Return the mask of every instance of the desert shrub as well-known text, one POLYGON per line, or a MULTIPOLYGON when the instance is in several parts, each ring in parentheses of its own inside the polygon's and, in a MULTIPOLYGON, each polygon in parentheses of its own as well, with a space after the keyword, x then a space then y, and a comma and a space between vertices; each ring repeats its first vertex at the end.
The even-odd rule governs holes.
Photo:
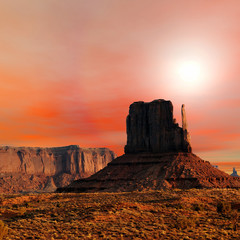
POLYGON ((158 223, 157 221, 158 227, 159 229, 166 230, 167 229, 167 225, 166 227, 164 219, 161 215, 158 219, 158 223))
POLYGON ((2 240, 5 234, 6 236, 7 233, 7 228, 4 223, 4 222, 0 220, 0 240, 2 240))
POLYGON ((62 206, 62 204, 58 202, 56 205, 57 208, 61 208, 62 206))
POLYGON ((183 204, 179 203, 174 204, 172 203, 169 203, 165 204, 166 205, 164 206, 164 204, 162 206, 163 206, 168 208, 169 207, 170 208, 181 209, 185 209, 185 206, 183 204))
POLYGON ((175 205, 175 208, 178 209, 184 209, 185 208, 184 205, 183 205, 180 203, 179 203, 175 205))
POLYGON ((235 231, 239 230, 239 226, 240 226, 239 222, 239 218, 240 216, 238 211, 236 210, 232 210, 231 213, 230 212, 227 216, 230 220, 230 225, 229 223, 228 228, 233 230, 235 231))
POLYGON ((231 204, 228 202, 227 202, 221 201, 223 202, 218 202, 217 205, 217 212, 219 213, 226 214, 231 213, 231 204))
POLYGON ((3 202, 4 198, 1 194, 0 197, 0 204, 3 202))
POLYGON ((192 207, 194 211, 203 211, 204 209, 204 204, 200 203, 197 203, 192 206, 192 207))
POLYGON ((180 229, 195 228, 196 225, 198 220, 196 218, 190 217, 180 216, 182 217, 179 217, 177 218, 175 223, 174 226, 175 228, 180 229))
POLYGON ((12 207, 14 209, 18 209, 19 206, 17 204, 13 204, 12 207))

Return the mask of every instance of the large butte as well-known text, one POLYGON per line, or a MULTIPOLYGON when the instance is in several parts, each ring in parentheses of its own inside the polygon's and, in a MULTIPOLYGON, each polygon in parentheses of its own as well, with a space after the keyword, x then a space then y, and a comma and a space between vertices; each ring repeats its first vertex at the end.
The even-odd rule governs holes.
POLYGON ((68 186, 57 190, 59 192, 97 192, 101 191, 106 192, 153 190, 165 188, 180 188, 184 189, 193 188, 240 188, 240 182, 238 178, 233 178, 226 173, 215 168, 207 161, 206 162, 191 152, 190 137, 187 127, 185 108, 182 104, 182 128, 178 125, 173 117, 173 107, 172 102, 162 100, 155 100, 149 103, 141 102, 135 102, 130 105, 129 114, 127 117, 127 144, 125 147, 125 154, 115 159, 111 162, 105 168, 88 178, 75 181, 68 186))

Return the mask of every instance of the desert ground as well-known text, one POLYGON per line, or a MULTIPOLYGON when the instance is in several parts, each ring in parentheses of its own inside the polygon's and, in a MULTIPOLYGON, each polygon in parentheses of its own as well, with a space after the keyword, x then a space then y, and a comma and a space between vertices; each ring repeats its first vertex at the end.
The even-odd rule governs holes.
POLYGON ((116 193, 54 193, 6 195, 0 195, 0 220, 0 233, 6 232, 3 239, 240 239, 240 224, 239 219, 240 211, 240 190, 234 189, 192 189, 190 190, 166 190, 142 192, 116 193))

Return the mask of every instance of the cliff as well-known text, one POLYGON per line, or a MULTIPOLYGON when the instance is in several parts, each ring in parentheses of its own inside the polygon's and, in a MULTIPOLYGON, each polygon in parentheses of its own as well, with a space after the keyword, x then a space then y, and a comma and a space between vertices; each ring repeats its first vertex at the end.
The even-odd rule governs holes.
POLYGON ((16 147, 10 147, 8 146, 0 147, 0 171, 1 175, 0 182, 0 193, 3 188, 5 193, 9 187, 12 188, 15 184, 15 192, 27 190, 21 187, 21 182, 28 185, 27 189, 31 188, 31 184, 27 182, 34 179, 37 181, 32 185, 33 189, 44 189, 47 179, 52 176, 56 184, 59 187, 69 184, 72 180, 90 176, 103 168, 117 156, 110 150, 106 148, 81 148, 76 145, 70 145, 70 146, 50 148, 16 147), (12 183, 4 189, 4 181, 6 186, 7 179, 12 183), (36 180, 37 176, 40 179, 36 180))
POLYGON ((175 152, 191 152, 190 137, 187 128, 187 123, 185 109, 183 104, 182 109, 182 128, 176 123, 173 117, 173 106, 171 102, 160 99, 161 100, 156 100, 149 103, 141 102, 136 102, 130 105, 129 111, 129 115, 127 117, 127 144, 125 147, 125 153, 129 153, 150 152, 154 153, 175 152))

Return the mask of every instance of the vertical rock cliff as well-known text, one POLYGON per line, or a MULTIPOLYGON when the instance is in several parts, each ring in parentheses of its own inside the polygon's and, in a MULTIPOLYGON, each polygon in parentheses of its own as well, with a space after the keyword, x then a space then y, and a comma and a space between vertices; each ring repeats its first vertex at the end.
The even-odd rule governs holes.
POLYGON ((51 148, 42 148, 20 147, 8 147, 8 146, 0 148, 0 173, 16 173, 39 174, 43 174, 47 176, 51 176, 63 173, 71 174, 90 175, 98 171, 107 165, 111 161, 116 157, 114 153, 110 150, 106 148, 81 148, 75 144, 70 146, 51 148))
POLYGON ((152 152, 152 153, 175 152, 191 152, 190 138, 187 130, 187 126, 186 115, 184 105, 182 107, 182 118, 183 128, 179 127, 174 118, 173 117, 173 106, 171 102, 160 99, 161 100, 156 100, 149 103, 141 102, 136 102, 130 105, 129 114, 127 117, 127 144, 125 147, 125 153, 152 152))
POLYGON ((81 148, 75 144, 70 146, 51 148, 14 147, 5 146, 0 148, 0 191, 5 188, 4 192, 9 191, 6 189, 15 189, 13 192, 23 191, 29 189, 35 190, 44 188, 47 180, 52 177, 58 187, 66 185, 75 179, 87 177, 95 173, 103 168, 117 156, 110 150, 106 148, 81 148))
POLYGON ((183 137, 182 142, 184 150, 185 149, 190 149, 191 152, 190 139, 190 135, 188 131, 187 117, 186 116, 185 105, 183 104, 181 108, 182 124, 183 137))

